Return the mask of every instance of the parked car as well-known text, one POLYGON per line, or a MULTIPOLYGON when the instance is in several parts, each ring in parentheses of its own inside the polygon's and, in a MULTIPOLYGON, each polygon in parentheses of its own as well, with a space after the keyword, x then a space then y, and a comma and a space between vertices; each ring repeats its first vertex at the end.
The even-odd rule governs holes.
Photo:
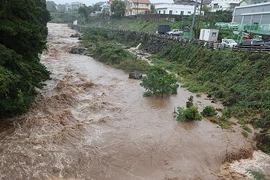
POLYGON ((170 31, 165 34, 171 35, 178 36, 179 36, 183 34, 183 31, 181 31, 178 29, 174 29, 170 31))
POLYGON ((264 46, 270 47, 270 42, 266 42, 265 41, 264 46))
POLYGON ((165 34, 170 31, 171 31, 171 29, 170 25, 159 25, 158 27, 158 31, 156 31, 156 34, 165 34))
POLYGON ((224 47, 231 48, 234 46, 238 45, 237 44, 233 39, 222 39, 222 42, 221 43, 224 47))
POLYGON ((251 39, 247 39, 249 40, 243 40, 240 44, 240 45, 245 46, 255 45, 259 45, 263 46, 265 44, 264 41, 251 39))

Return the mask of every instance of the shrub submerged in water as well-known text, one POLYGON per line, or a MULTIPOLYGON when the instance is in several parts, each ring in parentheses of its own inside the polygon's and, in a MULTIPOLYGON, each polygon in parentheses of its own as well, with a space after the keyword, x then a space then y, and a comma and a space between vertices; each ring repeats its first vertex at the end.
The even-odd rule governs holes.
POLYGON ((214 107, 212 106, 206 106, 201 113, 202 116, 205 117, 212 117, 217 115, 217 113, 214 107))
POLYGON ((148 72, 146 77, 142 78, 142 83, 139 84, 146 89, 146 93, 145 91, 144 96, 153 96, 160 95, 162 96, 168 94, 177 94, 177 88, 180 86, 177 84, 177 80, 175 75, 171 73, 166 72, 165 70, 160 67, 156 66, 152 66, 148 72))
POLYGON ((182 107, 178 107, 177 114, 177 120, 184 122, 189 121, 197 120, 201 120, 201 117, 198 110, 198 107, 194 106, 192 106, 190 107, 185 109, 182 107))

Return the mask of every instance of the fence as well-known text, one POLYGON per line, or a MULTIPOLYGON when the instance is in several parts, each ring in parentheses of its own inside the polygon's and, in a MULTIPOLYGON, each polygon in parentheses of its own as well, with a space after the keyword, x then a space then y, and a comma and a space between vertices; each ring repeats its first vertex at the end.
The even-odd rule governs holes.
POLYGON ((258 53, 262 52, 266 52, 269 53, 270 51, 270 46, 256 45, 240 45, 238 46, 239 45, 235 46, 232 49, 232 50, 237 52, 238 51, 254 52, 258 53))

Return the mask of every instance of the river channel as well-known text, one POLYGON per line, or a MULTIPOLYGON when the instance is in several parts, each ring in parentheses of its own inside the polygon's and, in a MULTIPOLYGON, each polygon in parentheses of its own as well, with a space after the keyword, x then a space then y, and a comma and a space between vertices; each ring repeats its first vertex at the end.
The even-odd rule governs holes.
POLYGON ((31 107, 30 112, 11 121, 10 128, 1 131, 0 138, 0 179, 8 179, 12 180, 21 179, 55 179, 59 178, 84 180, 164 180, 201 179, 205 180, 220 179, 225 179, 220 172, 220 168, 230 153, 236 154, 242 151, 247 151, 252 147, 251 142, 245 139, 240 131, 225 130, 205 119, 197 122, 183 123, 176 121, 173 111, 179 106, 184 106, 189 96, 193 95, 200 111, 207 105, 212 105, 218 108, 223 108, 221 104, 214 104, 203 95, 199 98, 195 95, 180 87, 177 95, 163 98, 147 98, 142 96, 144 91, 138 80, 129 79, 127 74, 120 70, 113 69, 99 62, 88 56, 69 54, 69 50, 78 43, 78 39, 69 37, 76 32, 62 24, 48 24, 49 31, 48 40, 48 50, 42 54, 41 60, 51 73, 51 80, 46 81, 46 86, 38 91, 38 95, 35 104, 31 107))

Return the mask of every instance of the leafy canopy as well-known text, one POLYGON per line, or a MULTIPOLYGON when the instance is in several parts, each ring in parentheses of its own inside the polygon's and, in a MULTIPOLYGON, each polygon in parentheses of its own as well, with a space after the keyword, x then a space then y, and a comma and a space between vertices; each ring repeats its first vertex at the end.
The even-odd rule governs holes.
POLYGON ((139 84, 146 89, 146 93, 143 95, 162 95, 162 96, 166 94, 177 94, 177 88, 180 86, 177 84, 177 80, 175 75, 171 73, 166 72, 165 70, 160 67, 156 66, 154 66, 148 71, 147 76, 142 78, 142 83, 139 84))
POLYGON ((113 2, 111 6, 111 11, 114 17, 121 17, 125 15, 125 11, 126 7, 124 2, 120 0, 117 0, 113 1, 113 2))
POLYGON ((192 106, 190 107, 185 109, 182 107, 178 107, 177 112, 177 120, 180 121, 184 122, 189 121, 197 120, 200 121, 201 119, 201 117, 198 111, 198 107, 194 106, 192 106))
POLYGON ((35 88, 42 86, 41 82, 49 78, 49 73, 39 61, 39 55, 46 47, 46 42, 47 30, 46 25, 50 18, 49 12, 46 9, 46 0, 5 0, 0 2, 0 81, 0 118, 11 117, 26 112, 30 106, 34 99, 35 93, 35 88))

